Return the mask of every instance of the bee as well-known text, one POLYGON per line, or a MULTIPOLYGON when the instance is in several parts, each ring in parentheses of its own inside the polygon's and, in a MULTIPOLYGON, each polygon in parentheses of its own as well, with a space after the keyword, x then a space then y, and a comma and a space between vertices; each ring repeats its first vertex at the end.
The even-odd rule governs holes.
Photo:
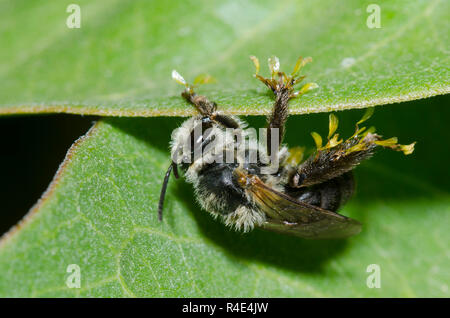
MULTIPOLYGON (((195 93, 195 86, 187 83, 181 75, 174 70, 171 76, 185 88, 181 96, 197 110, 198 114, 188 119, 172 133, 171 146, 172 161, 164 177, 158 208, 158 215, 161 222, 165 194, 171 173, 179 177, 178 167, 182 170, 187 181, 193 185, 195 196, 202 208, 234 229, 247 232, 256 227, 310 239, 342 238, 358 234, 361 230, 361 223, 336 212, 352 195, 355 188, 352 171, 359 163, 371 157, 378 147, 386 147, 409 154, 413 152, 415 143, 408 145, 399 145, 395 137, 384 140, 372 128, 360 127, 373 113, 373 108, 369 108, 356 126, 355 133, 345 141, 337 135, 338 119, 333 113, 329 117, 329 132, 326 144, 318 133, 311 133, 317 148, 313 154, 305 160, 301 159, 303 153, 299 147, 290 149, 282 144, 289 111, 289 101, 300 96, 317 87, 315 83, 304 84, 298 91, 294 87, 306 77, 299 72, 307 63, 311 62, 311 58, 299 58, 291 74, 287 75, 281 71, 278 57, 270 57, 268 62, 271 75, 267 79, 259 74, 260 65, 258 58, 251 56, 256 70, 253 76, 274 92, 275 101, 267 122, 264 142, 258 142, 251 137, 246 123, 236 116, 224 114, 217 109, 217 104, 206 97, 195 93)), ((201 78, 193 83, 208 82, 201 78)))

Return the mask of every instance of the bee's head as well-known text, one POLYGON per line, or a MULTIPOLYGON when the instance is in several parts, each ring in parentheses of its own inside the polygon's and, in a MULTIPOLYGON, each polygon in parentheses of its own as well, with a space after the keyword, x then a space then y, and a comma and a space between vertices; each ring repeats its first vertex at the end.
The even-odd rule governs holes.
POLYGON ((202 153, 207 144, 208 144, 215 139, 215 134, 217 130, 213 129, 218 125, 208 117, 204 116, 196 116, 187 120, 178 128, 172 133, 171 150, 172 161, 177 164, 181 164, 183 168, 194 162, 202 153))

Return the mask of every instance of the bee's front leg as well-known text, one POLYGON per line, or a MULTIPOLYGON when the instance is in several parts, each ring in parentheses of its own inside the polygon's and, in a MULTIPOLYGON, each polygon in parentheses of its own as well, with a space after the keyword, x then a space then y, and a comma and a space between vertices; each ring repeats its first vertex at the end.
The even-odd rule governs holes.
POLYGON ((194 85, 189 84, 177 71, 173 70, 172 73, 172 78, 178 83, 185 86, 185 90, 181 94, 184 99, 188 102, 192 104, 199 112, 202 116, 207 117, 211 119, 217 108, 217 103, 209 101, 206 97, 201 95, 197 95, 194 90, 194 85))

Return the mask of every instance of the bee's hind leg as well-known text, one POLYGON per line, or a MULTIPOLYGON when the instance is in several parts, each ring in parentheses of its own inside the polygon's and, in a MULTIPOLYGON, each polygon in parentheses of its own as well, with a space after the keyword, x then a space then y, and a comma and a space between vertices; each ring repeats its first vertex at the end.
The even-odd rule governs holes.
POLYGON ((355 133, 346 140, 340 139, 338 133, 335 133, 338 127, 338 119, 334 114, 330 114, 329 119, 329 133, 327 138, 327 142, 324 146, 322 138, 318 133, 311 133, 316 144, 316 152, 299 165, 295 170, 291 172, 289 179, 289 185, 294 188, 313 186, 336 178, 352 170, 363 161, 370 158, 374 153, 377 147, 386 147, 397 151, 401 151, 406 155, 411 154, 414 150, 415 143, 404 145, 398 144, 396 136, 383 141, 380 135, 375 133, 375 127, 359 127, 360 124, 369 119, 373 112, 373 108, 369 108, 360 120, 355 124, 355 133))

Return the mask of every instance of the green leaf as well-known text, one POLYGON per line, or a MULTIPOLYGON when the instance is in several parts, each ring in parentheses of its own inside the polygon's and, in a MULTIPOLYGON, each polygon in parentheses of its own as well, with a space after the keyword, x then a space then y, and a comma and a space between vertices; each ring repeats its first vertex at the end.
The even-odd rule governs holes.
MULTIPOLYGON (((314 61, 301 71, 308 76, 307 80, 318 84, 320 88, 291 102, 292 113, 305 113, 365 107, 422 98, 449 92, 449 56, 448 25, 450 10, 448 1, 383 1, 380 5, 381 28, 369 28, 366 23, 372 13, 366 11, 371 1, 329 1, 252 1, 241 3, 226 1, 77 1, 81 9, 81 29, 68 29, 66 7, 73 1, 50 1, 2 0, 0 4, 0 58, 3 62, 0 66, 0 114, 60 112, 114 116, 190 115, 194 111, 179 98, 181 87, 171 80, 171 71, 175 69, 191 83, 197 75, 207 73, 217 79, 217 83, 201 87, 200 91, 210 96, 228 113, 243 114, 266 114, 272 106, 272 94, 251 76, 255 70, 248 56, 254 55, 265 61, 274 54, 280 58, 282 70, 291 73, 299 55, 313 57, 314 61)), ((267 63, 261 63, 261 74, 268 75, 267 63)))
MULTIPOLYGON (((449 179, 443 177, 450 158, 442 136, 448 136, 447 125, 449 96, 405 104, 394 108, 381 108, 370 120, 386 138, 396 135, 401 142, 417 141, 416 152, 406 157, 397 152, 382 150, 372 159, 356 169, 358 186, 356 195, 341 212, 363 222, 362 233, 347 240, 311 241, 259 230, 246 234, 233 232, 198 207, 194 200, 192 187, 182 179, 170 181, 163 224, 157 221, 157 205, 161 183, 169 161, 168 144, 171 130, 180 124, 181 118, 125 119, 108 119, 100 121, 87 135, 75 143, 46 194, 19 227, 0 240, 0 296, 158 296, 287 297, 312 296, 359 296, 378 297, 401 296, 448 297, 450 280, 448 269, 450 256, 448 251, 450 212, 449 179), (381 272, 381 289, 369 289, 365 283, 369 275, 366 271, 369 264, 379 264, 381 272), (78 265, 81 272, 81 288, 68 288, 65 281, 72 275, 65 271, 70 264, 78 265)), ((314 147, 309 133, 313 128, 325 135, 328 129, 328 114, 318 114, 305 117, 291 117, 288 124, 287 141, 290 146, 303 145, 314 147)), ((339 115, 339 134, 345 138, 354 132, 354 125, 362 116, 361 111, 348 111, 339 115)), ((254 127, 262 126, 266 119, 253 117, 248 119, 254 127)))

